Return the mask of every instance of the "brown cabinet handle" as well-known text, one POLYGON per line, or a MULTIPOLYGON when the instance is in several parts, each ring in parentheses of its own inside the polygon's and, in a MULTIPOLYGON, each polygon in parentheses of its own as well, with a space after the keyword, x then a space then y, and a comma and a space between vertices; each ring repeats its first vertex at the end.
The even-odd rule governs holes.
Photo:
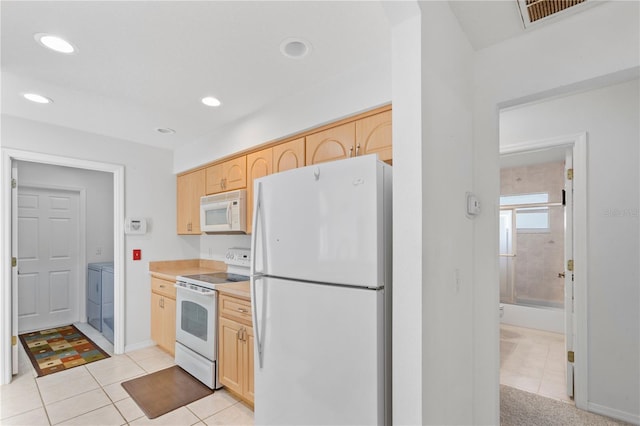
POLYGON ((360 156, 359 155, 360 144, 357 144, 356 149, 356 156, 360 156))
POLYGON ((353 155, 353 152, 354 148, 352 145, 349 150, 349 157, 350 159, 353 155))

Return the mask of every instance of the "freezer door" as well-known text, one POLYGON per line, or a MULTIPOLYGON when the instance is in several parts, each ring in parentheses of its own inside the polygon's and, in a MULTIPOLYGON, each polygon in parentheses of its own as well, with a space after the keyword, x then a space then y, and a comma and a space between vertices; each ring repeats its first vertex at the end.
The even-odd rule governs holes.
POLYGON ((255 312, 254 316, 255 350, 255 425, 303 425, 307 424, 338 425, 367 425, 384 424, 385 408, 383 305, 384 290, 374 290, 298 282, 272 278, 253 278, 255 312))
POLYGON ((390 217, 383 213, 383 167, 389 167, 372 155, 315 165, 272 175, 255 180, 254 192, 256 199, 253 253, 255 261, 255 273, 277 277, 376 288, 384 285, 384 261, 386 240, 383 226, 390 226, 390 217))

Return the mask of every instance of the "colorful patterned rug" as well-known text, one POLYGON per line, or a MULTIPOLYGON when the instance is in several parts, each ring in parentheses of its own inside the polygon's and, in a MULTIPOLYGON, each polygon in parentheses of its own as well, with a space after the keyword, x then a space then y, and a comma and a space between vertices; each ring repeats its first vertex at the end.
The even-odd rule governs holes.
POLYGON ((111 357, 73 325, 21 334, 19 337, 27 354, 39 377, 111 357))

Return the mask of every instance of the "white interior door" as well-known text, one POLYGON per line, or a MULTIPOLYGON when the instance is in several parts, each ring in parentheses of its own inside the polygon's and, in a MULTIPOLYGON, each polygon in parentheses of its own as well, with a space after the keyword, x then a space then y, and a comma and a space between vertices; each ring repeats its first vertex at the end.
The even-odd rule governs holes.
POLYGON ((17 307, 18 293, 18 271, 17 262, 18 250, 17 221, 18 212, 17 191, 18 170, 16 165, 13 161, 11 173, 12 179, 11 204, 11 249, 12 263, 11 286, 11 315, 12 349, 11 355, 12 363, 12 374, 18 374, 18 352, 19 348, 17 340, 18 333, 18 311, 17 307), (15 257, 16 262, 12 261, 15 257))
POLYGON ((567 394, 572 397, 574 396, 574 361, 574 344, 575 328, 576 324, 575 320, 574 299, 574 277, 573 268, 568 265, 573 263, 573 161, 572 148, 567 148, 565 163, 565 260, 565 296, 564 300, 565 312, 565 342, 567 358, 566 371, 567 394))
POLYGON ((76 322, 79 318, 79 216, 79 193, 72 191, 18 186, 18 290, 18 322, 20 332, 42 329, 76 322))

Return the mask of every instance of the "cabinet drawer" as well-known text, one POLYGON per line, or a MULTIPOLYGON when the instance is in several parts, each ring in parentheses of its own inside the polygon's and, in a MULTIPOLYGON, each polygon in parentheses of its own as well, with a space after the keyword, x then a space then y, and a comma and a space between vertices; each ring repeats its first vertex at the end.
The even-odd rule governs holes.
POLYGON ((247 300, 237 298, 223 294, 219 294, 219 305, 220 315, 240 322, 247 325, 251 326, 252 324, 251 302, 247 300))
POLYGON ((175 283, 170 281, 165 280, 154 277, 151 277, 151 289, 152 291, 167 297, 175 299, 176 295, 175 283))

